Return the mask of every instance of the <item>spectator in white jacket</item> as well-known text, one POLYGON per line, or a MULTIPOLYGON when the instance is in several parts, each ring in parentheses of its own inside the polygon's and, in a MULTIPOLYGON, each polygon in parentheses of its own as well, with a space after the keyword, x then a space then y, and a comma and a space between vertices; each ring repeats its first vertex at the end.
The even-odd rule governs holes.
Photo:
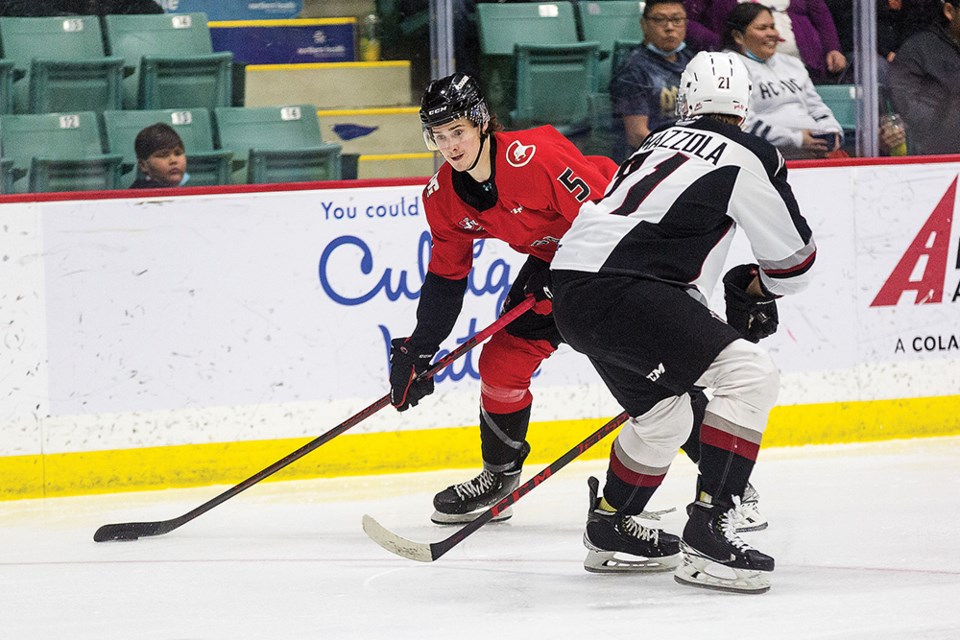
POLYGON ((781 39, 770 10, 762 4, 744 3, 735 7, 728 17, 724 33, 724 46, 740 54, 749 72, 752 84, 749 111, 743 130, 765 139, 778 148, 786 158, 818 158, 838 149, 843 141, 842 127, 820 97, 803 63, 797 57, 776 53, 777 46, 781 39))

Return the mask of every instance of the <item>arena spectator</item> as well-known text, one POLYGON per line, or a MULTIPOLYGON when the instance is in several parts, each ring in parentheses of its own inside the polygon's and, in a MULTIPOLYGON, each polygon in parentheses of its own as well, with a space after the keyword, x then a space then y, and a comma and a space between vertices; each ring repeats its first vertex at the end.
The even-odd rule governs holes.
POLYGON ((803 64, 797 58, 776 52, 780 37, 770 9, 760 4, 749 3, 737 5, 728 17, 724 40, 726 47, 739 53, 750 74, 752 85, 750 109, 743 129, 765 139, 778 148, 786 158, 818 158, 838 149, 843 139, 842 128, 829 108, 824 104, 803 64))
POLYGON ((676 121, 676 98, 681 74, 692 55, 686 48, 684 40, 686 33, 686 13, 681 0, 647 0, 641 21, 644 38, 643 44, 635 49, 614 74, 610 83, 611 107, 615 138, 612 156, 618 163, 622 162, 639 147, 651 130, 676 121))
MULTIPOLYGON (((831 13, 823 0, 764 0, 769 6, 781 39, 777 47, 777 52, 795 56, 802 60, 814 82, 833 82, 847 67, 846 57, 840 52, 841 47, 831 13)), ((701 50, 718 50, 722 45, 722 35, 725 31, 727 18, 738 4, 738 0, 692 0, 688 5, 690 24, 690 45, 701 50)))
POLYGON ((187 172, 187 159, 182 139, 171 126, 164 123, 157 123, 144 128, 138 133, 134 145, 137 161, 137 177, 130 188, 161 188, 184 186, 190 178, 187 172))
POLYGON ((922 155, 960 153, 960 0, 950 0, 942 3, 940 18, 936 24, 909 37, 900 48, 891 66, 890 74, 891 88, 894 104, 905 120, 909 153, 922 155))
MULTIPOLYGON (((889 67, 901 45, 910 35, 928 27, 938 19, 940 8, 940 0, 876 0, 877 44, 877 70, 878 82, 884 103, 889 97, 889 67)), ((852 67, 854 51, 854 27, 853 0, 825 0, 835 22, 842 51, 850 64, 846 72, 838 78, 838 82, 853 83, 855 78, 852 67)))

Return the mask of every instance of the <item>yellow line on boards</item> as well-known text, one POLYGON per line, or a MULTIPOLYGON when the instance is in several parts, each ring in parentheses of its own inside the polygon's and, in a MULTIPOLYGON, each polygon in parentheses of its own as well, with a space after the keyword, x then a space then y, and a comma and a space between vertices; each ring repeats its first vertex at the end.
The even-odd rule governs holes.
POLYGON ((336 109, 328 110, 318 109, 317 112, 318 117, 364 116, 387 115, 407 115, 419 113, 419 107, 392 107, 390 108, 370 108, 348 109, 336 109))
MULTIPOLYGON (((0 457, 0 500, 52 497, 239 483, 297 449, 313 438, 298 438, 70 453, 0 457)), ((923 437, 960 435, 960 396, 935 397, 861 402, 829 403, 778 407, 772 412, 762 446, 774 447, 863 442, 923 437)), ((472 468, 481 465, 476 426, 454 428, 341 435, 272 476, 267 481, 414 472, 450 468, 472 468)), ((532 423, 528 437, 534 448, 527 463, 541 465, 555 460, 605 422, 604 418, 532 423)), ((604 459, 609 453, 609 440, 586 451, 580 459, 604 459)))
POLYGON ((356 62, 322 63, 280 64, 271 64, 249 65, 245 68, 247 72, 256 71, 308 70, 331 69, 364 68, 383 68, 406 67, 410 67, 410 61, 400 60, 398 61, 356 62))
POLYGON ((267 20, 246 20, 224 21, 212 21, 208 22, 208 27, 213 28, 269 27, 288 27, 321 26, 330 26, 346 24, 356 24, 356 17, 345 17, 342 18, 287 19, 267 20))
POLYGON ((386 154, 363 154, 359 156, 359 162, 386 161, 420 159, 432 159, 435 155, 430 152, 425 152, 421 153, 408 153, 386 154))

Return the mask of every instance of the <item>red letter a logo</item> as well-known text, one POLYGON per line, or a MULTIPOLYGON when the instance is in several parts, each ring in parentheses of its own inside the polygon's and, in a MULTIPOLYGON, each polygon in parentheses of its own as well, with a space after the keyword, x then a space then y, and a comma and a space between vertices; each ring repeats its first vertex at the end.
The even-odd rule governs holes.
POLYGON ((956 177, 873 301, 870 306, 895 306, 903 293, 907 291, 916 291, 915 304, 940 303, 942 300, 950 238, 951 225, 957 182, 956 177), (919 280, 911 280, 911 275, 916 271, 922 271, 918 274, 919 280))

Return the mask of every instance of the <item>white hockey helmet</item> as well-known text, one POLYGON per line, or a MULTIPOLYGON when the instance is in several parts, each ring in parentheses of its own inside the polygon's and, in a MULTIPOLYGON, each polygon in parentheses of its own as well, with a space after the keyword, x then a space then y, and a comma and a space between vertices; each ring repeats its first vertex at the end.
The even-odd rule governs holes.
POLYGON ((684 119, 688 119, 705 114, 725 114, 746 118, 752 85, 747 69, 736 53, 728 52, 700 52, 688 63, 681 76, 677 102, 677 115, 684 119))

